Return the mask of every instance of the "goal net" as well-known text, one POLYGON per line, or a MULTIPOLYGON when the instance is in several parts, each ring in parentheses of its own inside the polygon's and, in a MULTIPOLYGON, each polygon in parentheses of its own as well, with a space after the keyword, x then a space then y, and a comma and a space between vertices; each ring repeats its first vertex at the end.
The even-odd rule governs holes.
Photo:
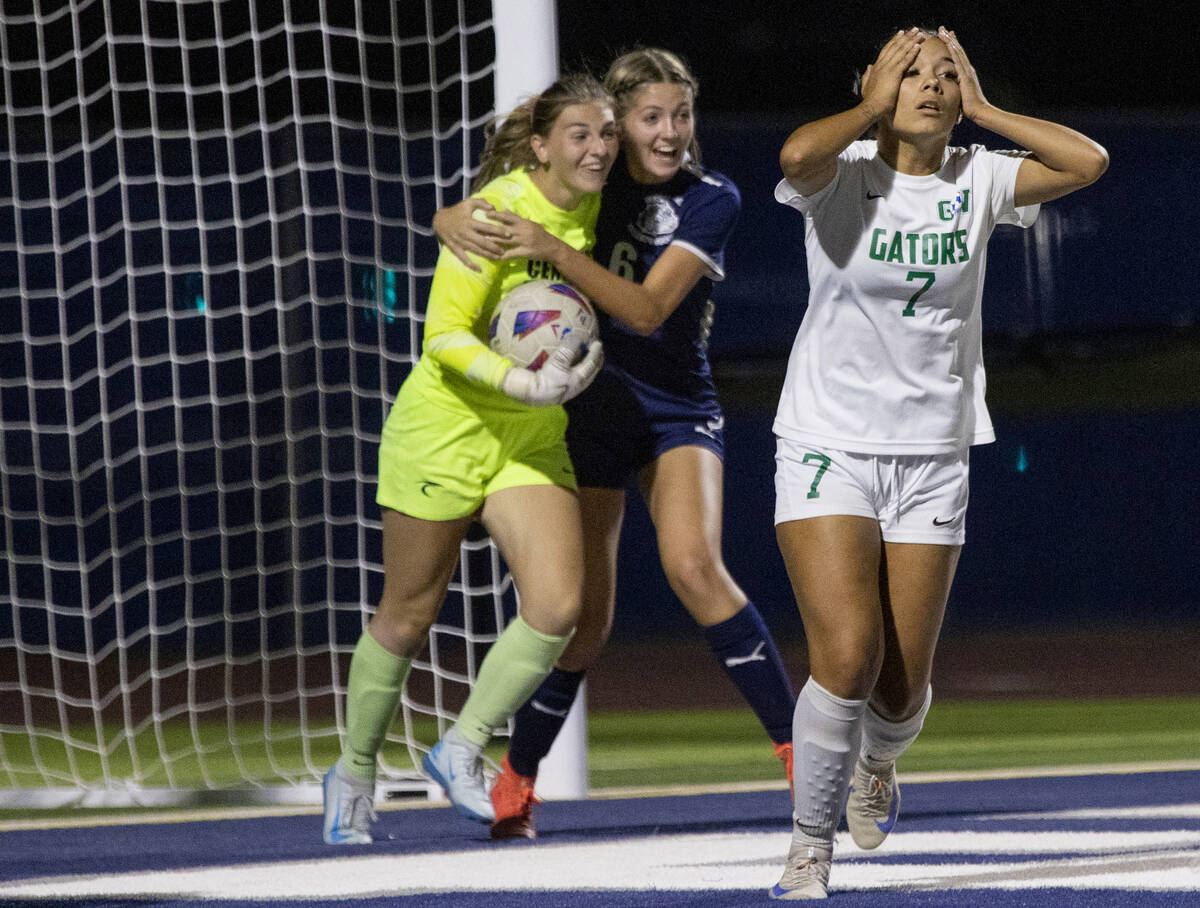
MULTIPOLYGON (((0 18, 0 559, 0 799, 20 803, 148 803, 196 790, 255 789, 306 799, 338 753, 349 657, 382 590, 380 515, 374 500, 377 444, 388 407, 419 351, 422 311, 438 249, 429 227, 434 210, 466 194, 496 89, 496 27, 490 2, 410 0, 365 4, 252 0, 243 3, 5 0, 0 18)), ((516 609, 510 581, 486 537, 466 541, 459 569, 381 757, 380 780, 424 790, 414 767, 462 705, 484 651, 516 609)))

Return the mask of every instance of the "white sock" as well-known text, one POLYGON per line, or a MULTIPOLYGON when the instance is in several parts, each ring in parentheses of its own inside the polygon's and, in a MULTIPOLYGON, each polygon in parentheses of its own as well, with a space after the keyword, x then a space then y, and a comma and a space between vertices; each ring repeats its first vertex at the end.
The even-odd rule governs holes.
POLYGON ((931 704, 932 692, 928 686, 923 704, 916 714, 900 722, 887 721, 868 705, 863 717, 862 730, 861 757, 869 769, 885 769, 899 758, 919 735, 931 704))
POLYGON ((852 700, 836 697, 810 677, 798 695, 793 721, 795 794, 794 833, 798 839, 807 843, 830 843, 845 804, 851 772, 860 747, 862 718, 866 705, 866 700, 852 700))

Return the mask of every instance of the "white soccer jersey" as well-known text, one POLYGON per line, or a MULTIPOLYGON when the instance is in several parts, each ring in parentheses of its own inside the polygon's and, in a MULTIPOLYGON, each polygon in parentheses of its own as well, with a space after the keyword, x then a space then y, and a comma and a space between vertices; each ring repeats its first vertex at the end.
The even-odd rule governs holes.
POLYGON ((811 197, 802 197, 786 179, 775 188, 776 199, 803 212, 810 290, 808 308, 794 342, 774 428, 779 436, 854 452, 903 454, 947 452, 995 440, 984 398, 980 305, 988 239, 996 223, 1032 225, 1040 206, 1014 207, 1013 195, 1022 152, 992 152, 980 145, 948 148, 938 172, 922 177, 898 173, 879 158, 875 141, 856 141, 839 155, 835 179, 811 197))

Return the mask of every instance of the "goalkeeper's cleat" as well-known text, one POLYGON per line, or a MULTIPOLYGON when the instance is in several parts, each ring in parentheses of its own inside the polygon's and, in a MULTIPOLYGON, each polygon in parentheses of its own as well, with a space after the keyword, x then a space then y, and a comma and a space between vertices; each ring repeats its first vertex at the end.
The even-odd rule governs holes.
POLYGON ((793 743, 790 741, 775 744, 774 751, 775 755, 781 760, 785 768, 789 791, 794 799, 794 774, 793 751, 793 743))
POLYGON ((339 764, 335 764, 323 777, 324 822, 323 835, 325 843, 338 845, 371 844, 373 840, 370 831, 370 823, 377 818, 373 807, 374 784, 354 779, 339 771, 339 764))
POLYGON ((444 789, 447 797, 458 812, 470 819, 491 824, 495 816, 483 771, 482 749, 465 739, 452 727, 423 759, 423 766, 427 774, 444 789))
POLYGON ((491 839, 531 838, 536 838, 536 830, 533 819, 533 805, 538 802, 534 792, 535 777, 521 776, 513 770, 506 754, 502 761, 501 769, 491 792, 491 800, 494 808, 495 818, 491 828, 491 839))
POLYGON ((860 848, 868 850, 879 846, 896 825, 900 803, 900 795, 894 761, 884 769, 870 769, 860 758, 856 764, 851 781, 846 809, 847 823, 855 844, 860 848))
POLYGON ((832 842, 824 845, 800 842, 793 839, 787 859, 785 870, 779 881, 769 892, 770 898, 780 900, 806 900, 827 898, 832 856, 832 842))

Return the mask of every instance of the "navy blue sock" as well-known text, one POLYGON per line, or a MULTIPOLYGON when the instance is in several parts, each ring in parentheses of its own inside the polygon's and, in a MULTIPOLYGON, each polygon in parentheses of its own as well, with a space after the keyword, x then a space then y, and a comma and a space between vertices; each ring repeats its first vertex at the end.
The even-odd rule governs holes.
POLYGON ((585 672, 567 672, 555 667, 514 717, 514 728, 508 750, 509 763, 515 772, 524 776, 536 776, 540 761, 546 756, 565 721, 585 672))
POLYGON ((758 717, 771 739, 777 744, 792 741, 792 721, 795 709, 796 697, 781 657, 760 613, 749 600, 743 609, 725 621, 704 629, 707 642, 724 669, 758 717))

